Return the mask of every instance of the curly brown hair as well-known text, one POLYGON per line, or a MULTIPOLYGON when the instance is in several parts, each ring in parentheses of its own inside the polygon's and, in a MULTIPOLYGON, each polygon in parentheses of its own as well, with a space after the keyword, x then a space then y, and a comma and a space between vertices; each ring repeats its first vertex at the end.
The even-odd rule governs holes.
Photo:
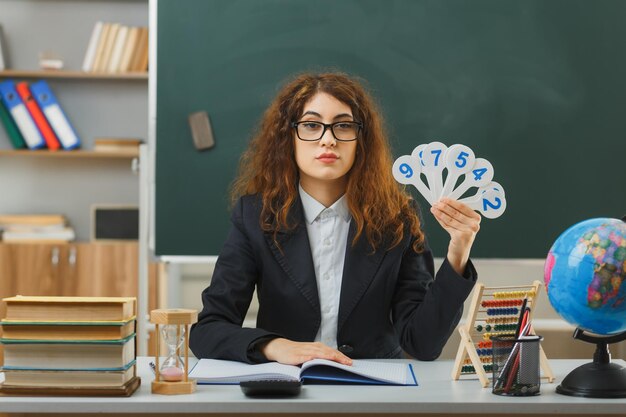
POLYGON ((406 229, 415 238, 413 249, 417 252, 423 250, 424 236, 412 199, 394 179, 391 171, 392 157, 382 118, 372 98, 360 82, 344 73, 328 73, 314 74, 306 73, 297 76, 283 87, 265 112, 259 126, 248 147, 241 157, 238 176, 230 188, 233 202, 242 195, 257 194, 262 198, 261 226, 264 231, 273 231, 275 241, 278 230, 291 230, 297 225, 288 223, 288 214, 298 195, 299 172, 295 157, 294 146, 295 136, 291 123, 299 119, 306 103, 318 92, 327 93, 350 107, 356 120, 364 124, 357 142, 355 161, 349 172, 346 193, 348 207, 356 227, 353 245, 364 232, 373 250, 384 244, 390 249, 398 245, 403 238, 406 229), (272 167, 266 166, 271 159, 272 167))

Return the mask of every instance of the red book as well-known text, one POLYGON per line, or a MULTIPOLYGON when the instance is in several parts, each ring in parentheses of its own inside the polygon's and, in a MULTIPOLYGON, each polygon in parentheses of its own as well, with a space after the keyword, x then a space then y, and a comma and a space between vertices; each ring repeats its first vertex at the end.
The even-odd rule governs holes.
POLYGON ((27 82, 21 82, 16 85, 16 90, 24 102, 36 125, 43 137, 47 145, 50 150, 56 150, 60 148, 60 143, 54 132, 31 93, 27 82))

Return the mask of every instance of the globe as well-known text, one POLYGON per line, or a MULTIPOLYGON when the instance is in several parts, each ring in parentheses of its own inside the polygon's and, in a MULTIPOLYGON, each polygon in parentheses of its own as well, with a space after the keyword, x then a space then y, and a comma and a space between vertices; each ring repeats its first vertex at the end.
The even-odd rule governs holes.
POLYGON ((568 322, 585 331, 600 335, 606 336, 626 331, 626 222, 617 219, 605 218, 593 218, 573 225, 559 236, 549 251, 545 264, 544 277, 549 301, 556 311, 568 322))

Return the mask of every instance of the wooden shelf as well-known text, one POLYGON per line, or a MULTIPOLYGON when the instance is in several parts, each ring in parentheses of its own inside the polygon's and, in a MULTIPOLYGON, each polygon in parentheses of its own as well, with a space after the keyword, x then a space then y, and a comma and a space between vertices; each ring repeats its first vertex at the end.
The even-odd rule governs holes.
POLYGON ((138 151, 116 152, 110 152, 87 150, 72 150, 68 151, 60 150, 56 151, 42 150, 0 150, 0 156, 38 157, 51 158, 108 158, 127 159, 138 158, 138 151))
POLYGON ((148 80, 148 72, 139 72, 112 74, 110 73, 96 73, 77 71, 53 70, 5 70, 0 72, 0 78, 43 78, 74 79, 85 79, 108 80, 148 80))

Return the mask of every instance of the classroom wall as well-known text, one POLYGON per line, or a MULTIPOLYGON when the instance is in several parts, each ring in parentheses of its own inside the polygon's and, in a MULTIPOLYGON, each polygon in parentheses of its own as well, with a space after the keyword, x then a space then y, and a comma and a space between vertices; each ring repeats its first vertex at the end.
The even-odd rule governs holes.
MULTIPOLYGON (((544 337, 542 344, 548 358, 579 358, 591 360, 595 347, 587 343, 572 339, 574 327, 563 321, 549 303, 546 293, 543 291, 538 300, 534 315, 536 333, 544 337)), ((479 280, 487 287, 517 285, 527 285, 536 280, 543 282, 543 275, 544 259, 518 259, 514 260, 498 259, 473 259, 479 275, 479 280)), ((180 305, 170 305, 170 307, 177 307, 202 309, 201 293, 204 288, 209 285, 214 264, 181 264, 179 269, 180 273, 180 305)), ((455 331, 442 352, 441 359, 454 359, 459 343, 459 334, 455 331)), ((610 347, 613 359, 626 359, 626 341, 610 347)), ((255 319, 258 306, 255 298, 247 316, 244 326, 255 327, 255 319)), ((466 301, 465 312, 467 312, 471 296, 466 301)), ((441 258, 435 260, 437 268, 441 263, 441 258)))
MULTIPOLYGON (((137 176, 131 172, 130 160, 90 160, 0 157, 0 213, 64 213, 76 231, 78 240, 89 240, 91 205, 96 203, 138 205, 139 183, 137 176)), ((74 0, 49 0, 45 1, 1 0, 0 5, 0 23, 4 37, 5 55, 10 69, 38 70, 38 51, 53 51, 63 58, 66 70, 80 70, 94 24, 97 20, 144 26, 148 25, 148 2, 144 0, 127 1, 111 0, 78 1, 74 0)), ((47 80, 82 141, 83 149, 92 149, 94 137, 135 137, 147 140, 148 130, 148 90, 146 81, 54 79, 47 80)), ((0 149, 12 149, 11 144, 4 130, 0 128, 0 149)))

